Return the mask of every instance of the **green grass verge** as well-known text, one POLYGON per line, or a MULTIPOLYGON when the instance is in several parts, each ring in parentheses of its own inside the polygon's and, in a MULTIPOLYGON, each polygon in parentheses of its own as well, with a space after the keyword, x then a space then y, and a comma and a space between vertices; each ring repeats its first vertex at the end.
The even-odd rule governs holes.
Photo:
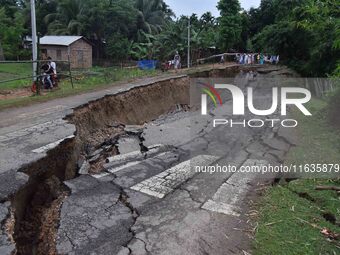
MULTIPOLYGON (((0 63, 0 81, 4 81, 23 77, 27 77, 32 75, 32 65, 29 63, 16 63, 4 64, 0 63)), ((21 88, 25 87, 30 86, 31 82, 31 79, 27 78, 29 79, 23 79, 4 83, 0 83, 0 90, 4 90, 21 88)))
MULTIPOLYGON (((101 84, 106 82, 110 82, 119 81, 123 79, 128 79, 145 75, 145 73, 152 73, 157 71, 143 71, 135 68, 129 69, 123 69, 115 67, 104 68, 100 67, 93 67, 93 68, 81 70, 73 70, 72 73, 76 78, 81 78, 82 82, 93 85, 101 84)), ((32 75, 32 65, 29 63, 14 63, 4 64, 0 63, 0 85, 0 90, 5 90, 21 88, 30 87, 32 83, 31 79, 29 78, 2 83, 1 81, 5 81, 18 78, 30 76, 32 75)), ((58 68, 58 72, 68 75, 68 71, 65 66, 59 64, 58 68)))
MULTIPOLYGON (((340 254, 340 241, 334 241, 331 242, 324 236, 320 232, 320 228, 327 228, 336 233, 340 233, 340 227, 329 222, 322 216, 325 214, 332 214, 340 221, 340 199, 335 191, 316 191, 315 187, 319 185, 331 185, 340 186, 340 180, 310 179, 301 179, 286 183, 282 183, 267 190, 263 198, 258 207, 259 215, 259 224, 255 239, 255 244, 254 255, 314 255, 319 254, 324 255, 328 255, 340 254)), ((299 129, 300 145, 294 148, 289 152, 286 163, 289 164, 322 163, 340 163, 340 154, 339 145, 340 133, 329 125, 325 113, 327 105, 325 101, 313 99, 308 107, 313 113, 313 117, 305 117, 295 111, 295 117, 299 122, 299 129)))
MULTIPOLYGON (((87 70, 73 70, 72 73, 75 78, 74 81, 74 89, 72 89, 69 79, 62 79, 62 82, 59 84, 60 90, 53 91, 41 96, 20 97, 0 100, 0 110, 1 110, 11 107, 20 107, 32 104, 33 103, 42 102, 57 98, 65 97, 88 92, 99 89, 112 86, 117 82, 124 81, 128 82, 136 78, 155 76, 161 73, 159 70, 143 71, 135 68, 129 69, 122 69, 115 67, 110 68, 94 67, 87 70)), ((0 81, 15 77, 20 74, 25 74, 30 75, 31 71, 31 64, 0 64, 0 81)), ((9 90, 21 88, 30 88, 32 83, 33 82, 29 79, 4 83, 0 83, 0 90, 9 90)), ((207 66, 202 66, 189 69, 183 69, 178 72, 178 74, 189 74, 209 69, 209 65, 207 66)), ((59 65, 57 70, 66 69, 60 65, 59 65)), ((68 74, 66 70, 65 74, 68 74)))
POLYGON ((335 232, 339 233, 340 229, 324 219, 322 215, 325 212, 336 211, 339 218, 339 213, 340 203, 335 192, 321 192, 321 194, 316 194, 312 191, 317 184, 331 184, 324 180, 301 180, 287 185, 274 187, 268 190, 261 203, 259 211, 260 218, 258 230, 256 234, 255 249, 254 255, 314 255, 318 254, 325 255, 330 255, 339 254, 340 250, 335 244, 328 241, 320 232, 319 227, 323 228, 327 228, 335 232), (317 202, 311 202, 295 193, 296 192, 306 192, 312 197, 318 197, 317 202))
POLYGON ((30 75, 32 71, 32 65, 29 63, 14 63, 4 64, 0 63, 0 74, 5 73, 6 73, 24 76, 26 75, 30 75))
POLYGON ((305 116, 297 112, 294 112, 295 118, 299 121, 298 132, 300 140, 300 145, 291 149, 286 161, 295 165, 310 163, 340 163, 340 132, 331 126, 328 119, 327 108, 327 102, 323 100, 313 99, 306 107, 312 112, 313 116, 305 116))
POLYGON ((72 88, 69 78, 62 79, 59 85, 60 89, 45 93, 40 96, 20 97, 16 98, 0 100, 0 110, 11 107, 18 107, 28 105, 37 102, 42 102, 57 98, 59 98, 74 95, 92 91, 103 88, 111 86, 120 81, 130 81, 137 78, 154 76, 159 74, 158 70, 145 71, 137 69, 123 69, 105 68, 101 68, 95 67, 94 69, 81 71, 79 70, 74 72, 75 79, 74 80, 74 88, 72 88))

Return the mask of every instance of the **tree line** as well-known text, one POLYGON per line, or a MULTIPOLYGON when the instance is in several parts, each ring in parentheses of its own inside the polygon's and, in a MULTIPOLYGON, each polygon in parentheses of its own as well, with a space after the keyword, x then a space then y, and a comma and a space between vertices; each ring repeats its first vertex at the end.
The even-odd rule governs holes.
MULTIPOLYGON (((127 59, 139 59, 152 58, 163 60, 170 58, 177 51, 184 53, 187 48, 187 39, 188 17, 181 17, 177 19, 172 11, 163 0, 36 0, 37 29, 40 35, 83 35, 94 44, 94 58, 108 58, 114 61, 123 61, 127 59)), ((30 53, 22 48, 22 40, 25 35, 30 35, 30 0, 17 1, 11 0, 0 0, 0 40, 4 55, 8 59, 16 59, 30 53)), ((209 12, 199 18, 194 14, 190 17, 192 25, 191 31, 192 35, 191 41, 193 52, 215 45, 217 21, 209 12)))
MULTIPOLYGON (((262 0, 259 7, 248 10, 242 10, 238 0, 220 0, 217 7, 220 12, 220 17, 214 17, 208 12, 199 17, 194 14, 189 17, 182 16, 177 18, 164 0, 36 0, 37 26, 40 35, 52 34, 57 35, 81 35, 87 37, 94 45, 94 58, 107 58, 114 62, 122 61, 130 59, 156 59, 162 61, 171 59, 175 51, 179 51, 184 59, 187 49, 187 35, 189 19, 191 24, 191 51, 194 59, 215 52, 259 52, 280 55, 283 61, 304 75, 313 76, 327 75, 339 73, 340 23, 340 11, 338 0, 262 0)), ((25 35, 30 35, 30 7, 29 0, 0 0, 0 55, 4 55, 8 59, 16 59, 20 57, 29 57, 30 52, 22 48, 22 40, 25 35)))

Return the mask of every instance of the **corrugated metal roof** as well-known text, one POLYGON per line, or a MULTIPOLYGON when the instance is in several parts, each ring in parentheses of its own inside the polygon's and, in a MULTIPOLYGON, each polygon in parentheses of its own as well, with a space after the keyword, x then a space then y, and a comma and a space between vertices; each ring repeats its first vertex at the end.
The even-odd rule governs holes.
POLYGON ((80 39, 83 37, 81 36, 45 36, 41 38, 40 39, 40 44, 43 45, 53 45, 68 46, 80 39))

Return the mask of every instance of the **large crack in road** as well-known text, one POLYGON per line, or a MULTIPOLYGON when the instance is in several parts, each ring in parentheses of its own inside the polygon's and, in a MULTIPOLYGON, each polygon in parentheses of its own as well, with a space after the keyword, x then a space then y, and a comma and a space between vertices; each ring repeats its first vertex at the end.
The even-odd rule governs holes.
MULTIPOLYGON (((255 131, 249 128, 239 129, 227 132, 222 128, 214 130, 207 120, 200 120, 195 107, 190 106, 189 77, 181 77, 136 88, 94 101, 77 108, 65 119, 77 127, 74 136, 54 144, 45 157, 11 174, 15 180, 8 197, 3 197, 0 204, 0 220, 2 224, 2 233, 0 237, 0 254, 35 254, 237 254, 249 248, 249 237, 242 232, 231 231, 238 226, 245 227, 249 225, 242 212, 247 209, 246 198, 260 182, 255 176, 240 176, 224 173, 208 174, 192 172, 192 164, 207 165, 214 163, 233 164, 238 167, 244 164, 257 164, 261 160, 279 164, 292 145, 289 135, 280 129, 265 128, 255 131), (234 181, 228 182, 233 175, 234 181)), ((249 71, 258 67, 246 68, 239 73, 239 66, 192 74, 191 77, 236 77, 235 82, 243 88, 250 84, 260 91, 259 84, 246 78, 249 71)), ((226 96, 224 108, 209 112, 211 117, 225 109, 225 116, 230 116, 231 100, 226 96)), ((268 104, 269 98, 261 101, 262 106, 268 104)))

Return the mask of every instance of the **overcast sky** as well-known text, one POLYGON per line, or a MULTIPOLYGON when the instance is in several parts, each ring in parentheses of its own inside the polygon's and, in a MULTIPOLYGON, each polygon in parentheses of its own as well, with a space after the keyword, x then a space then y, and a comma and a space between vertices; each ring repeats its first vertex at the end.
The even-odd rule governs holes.
MULTIPOLYGON (((198 14, 199 16, 208 11, 213 12, 211 13, 215 16, 219 16, 219 12, 216 7, 219 0, 165 0, 165 1, 175 13, 178 18, 181 15, 190 15, 194 13, 198 14)), ((258 7, 261 1, 262 0, 240 0, 240 1, 242 8, 249 10, 251 6, 252 7, 258 7)))

